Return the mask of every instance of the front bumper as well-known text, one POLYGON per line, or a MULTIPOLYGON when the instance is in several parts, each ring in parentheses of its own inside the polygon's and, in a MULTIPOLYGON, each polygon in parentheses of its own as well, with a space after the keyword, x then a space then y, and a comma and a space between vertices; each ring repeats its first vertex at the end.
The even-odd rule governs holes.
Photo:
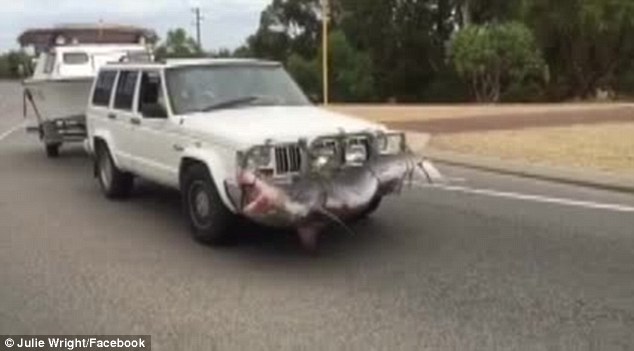
POLYGON ((225 183, 227 193, 238 213, 260 224, 276 227, 301 228, 324 225, 331 221, 353 218, 369 208, 375 199, 399 192, 406 181, 420 175, 425 179, 429 179, 421 165, 413 155, 403 154, 391 156, 381 156, 360 167, 348 167, 329 174, 310 173, 289 181, 277 181, 260 177, 251 172, 243 171, 233 180, 225 183))

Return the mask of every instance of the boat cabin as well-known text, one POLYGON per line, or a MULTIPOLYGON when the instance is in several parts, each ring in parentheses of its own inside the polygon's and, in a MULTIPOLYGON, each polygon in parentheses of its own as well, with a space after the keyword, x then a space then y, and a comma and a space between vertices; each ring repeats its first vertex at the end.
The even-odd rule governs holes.
POLYGON ((122 45, 110 44, 108 45, 80 45, 58 46, 50 48, 48 52, 44 52, 40 53, 33 75, 32 79, 61 79, 85 77, 94 77, 100 67, 107 63, 113 62, 134 61, 148 62, 152 60, 151 54, 144 45, 122 45))
POLYGON ((85 24, 63 25, 50 28, 28 29, 19 36, 18 41, 23 48, 31 48, 36 56, 36 65, 32 79, 58 79, 82 77, 94 77, 101 66, 109 62, 132 61, 147 61, 152 59, 151 55, 152 47, 158 38, 154 31, 131 26, 117 25, 98 23, 100 24, 85 24))

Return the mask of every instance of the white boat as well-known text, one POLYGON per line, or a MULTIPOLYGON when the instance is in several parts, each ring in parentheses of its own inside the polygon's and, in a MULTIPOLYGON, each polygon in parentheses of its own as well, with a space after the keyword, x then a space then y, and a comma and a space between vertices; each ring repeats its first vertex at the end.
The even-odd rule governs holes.
POLYGON ((65 142, 82 141, 86 136, 85 121, 85 112, 94 78, 102 65, 111 62, 151 60, 151 52, 148 44, 157 38, 154 32, 132 27, 117 26, 91 25, 57 27, 52 29, 39 29, 27 31, 20 36, 19 41, 23 46, 32 45, 39 56, 32 77, 23 81, 25 97, 25 114, 29 105, 37 120, 37 127, 31 129, 39 134, 46 147, 47 155, 53 157, 58 155, 60 146, 65 142))
POLYGON ((41 53, 33 76, 23 82, 24 88, 29 90, 43 120, 48 120, 83 115, 87 104, 90 90, 95 76, 102 65, 108 62, 117 62, 127 58, 131 55, 140 56, 148 54, 145 47, 141 45, 74 45, 72 46, 60 46, 51 48, 49 52, 41 53))

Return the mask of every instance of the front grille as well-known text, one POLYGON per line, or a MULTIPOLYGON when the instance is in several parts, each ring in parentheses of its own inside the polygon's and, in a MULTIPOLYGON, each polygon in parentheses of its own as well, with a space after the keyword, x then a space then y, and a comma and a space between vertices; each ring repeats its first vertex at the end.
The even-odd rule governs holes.
POLYGON ((276 175, 282 175, 292 173, 296 173, 300 172, 301 168, 302 158, 302 153, 300 147, 296 145, 290 145, 286 146, 281 146, 275 147, 275 153, 276 175))

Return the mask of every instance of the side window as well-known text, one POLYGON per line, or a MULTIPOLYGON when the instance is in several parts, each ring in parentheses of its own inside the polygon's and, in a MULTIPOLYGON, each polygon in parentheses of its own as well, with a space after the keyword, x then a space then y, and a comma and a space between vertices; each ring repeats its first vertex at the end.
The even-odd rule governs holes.
POLYGON ((142 73, 141 82, 139 102, 139 110, 145 118, 167 118, 167 111, 165 105, 165 99, 161 82, 161 76, 159 72, 155 71, 147 71, 142 73))
POLYGON ((44 73, 48 74, 52 73, 55 65, 56 57, 55 53, 48 53, 46 55, 44 67, 44 73))
POLYGON ((96 84, 92 100, 93 105, 100 106, 108 106, 110 100, 111 94, 116 76, 117 71, 102 71, 99 75, 96 84))
POLYGON ((132 110, 133 105, 134 95, 138 74, 138 72, 134 71, 121 71, 117 85, 117 88, 115 96, 114 108, 124 110, 132 110))
POLYGON ((64 64, 73 65, 77 65, 84 64, 88 63, 89 59, 88 55, 86 53, 78 52, 71 52, 69 53, 64 53, 63 56, 63 60, 64 64))

